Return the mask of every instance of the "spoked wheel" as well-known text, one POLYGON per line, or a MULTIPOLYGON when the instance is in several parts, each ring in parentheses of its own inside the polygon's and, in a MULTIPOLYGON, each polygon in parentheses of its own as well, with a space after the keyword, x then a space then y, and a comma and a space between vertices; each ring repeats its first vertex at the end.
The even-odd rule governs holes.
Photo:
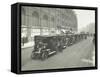
POLYGON ((48 53, 47 52, 43 52, 41 56, 41 60, 44 60, 48 58, 48 53))
POLYGON ((32 59, 36 58, 35 57, 35 55, 32 51, 31 58, 32 59))

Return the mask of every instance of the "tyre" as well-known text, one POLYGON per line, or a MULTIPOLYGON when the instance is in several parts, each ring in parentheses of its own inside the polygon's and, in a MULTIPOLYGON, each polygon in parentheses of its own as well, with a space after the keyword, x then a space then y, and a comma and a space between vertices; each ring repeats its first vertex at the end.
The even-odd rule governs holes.
POLYGON ((31 59, 35 59, 35 55, 32 51, 31 58, 31 59))
POLYGON ((47 52, 43 52, 41 55, 41 60, 44 60, 48 58, 48 53, 47 52))

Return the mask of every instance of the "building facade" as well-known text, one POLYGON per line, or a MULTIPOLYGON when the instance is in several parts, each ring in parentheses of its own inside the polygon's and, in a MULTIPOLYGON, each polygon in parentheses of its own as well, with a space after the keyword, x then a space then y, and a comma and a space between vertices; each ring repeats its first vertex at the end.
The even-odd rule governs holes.
POLYGON ((66 30, 71 29, 73 31, 77 32, 78 27, 77 22, 77 18, 75 12, 71 9, 54 8, 34 7, 25 7, 25 6, 21 8, 21 17, 22 25, 21 23, 22 31, 22 38, 25 37, 29 38, 28 39, 28 41, 32 41, 34 40, 34 36, 37 35, 47 35, 56 34, 60 32, 62 30, 66 30))

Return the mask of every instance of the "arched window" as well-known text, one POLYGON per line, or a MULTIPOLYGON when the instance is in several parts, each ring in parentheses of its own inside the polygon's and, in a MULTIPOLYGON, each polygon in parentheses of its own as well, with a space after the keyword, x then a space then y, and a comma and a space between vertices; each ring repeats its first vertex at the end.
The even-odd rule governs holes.
POLYGON ((32 20, 32 25, 36 27, 39 26, 39 21, 40 23, 39 19, 39 15, 38 11, 33 11, 32 15, 31 19, 32 17, 31 22, 32 20))
POLYGON ((24 8, 22 8, 22 13, 24 16, 26 12, 24 8))
POLYGON ((44 20, 48 20, 48 16, 46 15, 44 15, 43 18, 44 20))
POLYGON ((53 17, 51 17, 51 21, 53 21, 54 23, 55 18, 53 17))
POLYGON ((21 12, 22 16, 21 14, 22 19, 21 17, 22 21, 22 25, 25 26, 26 24, 26 12, 25 8, 21 8, 21 12))
POLYGON ((32 16, 35 16, 33 17, 39 18, 39 13, 36 11, 35 10, 32 14, 32 16))

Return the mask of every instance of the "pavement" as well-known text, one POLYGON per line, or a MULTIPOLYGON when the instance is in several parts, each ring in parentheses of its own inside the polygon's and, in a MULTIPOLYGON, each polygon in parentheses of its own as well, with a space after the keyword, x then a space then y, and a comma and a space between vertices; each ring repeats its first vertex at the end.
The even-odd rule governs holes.
POLYGON ((27 43, 23 43, 25 44, 20 47, 22 48, 26 48, 34 46, 34 42, 29 42, 27 43))
POLYGON ((92 42, 92 39, 94 38, 88 38, 85 40, 83 40, 71 46, 66 48, 67 49, 62 50, 64 51, 62 52, 50 57, 47 59, 43 61, 39 60, 32 60, 30 56, 32 52, 33 48, 34 47, 22 48, 22 53, 21 51, 22 55, 21 57, 22 61, 21 59, 22 63, 22 70, 36 70, 51 69, 64 68, 68 68, 83 67, 90 67, 95 65, 95 55, 94 57, 95 53, 94 53, 95 51, 94 50, 95 48, 92 42))

